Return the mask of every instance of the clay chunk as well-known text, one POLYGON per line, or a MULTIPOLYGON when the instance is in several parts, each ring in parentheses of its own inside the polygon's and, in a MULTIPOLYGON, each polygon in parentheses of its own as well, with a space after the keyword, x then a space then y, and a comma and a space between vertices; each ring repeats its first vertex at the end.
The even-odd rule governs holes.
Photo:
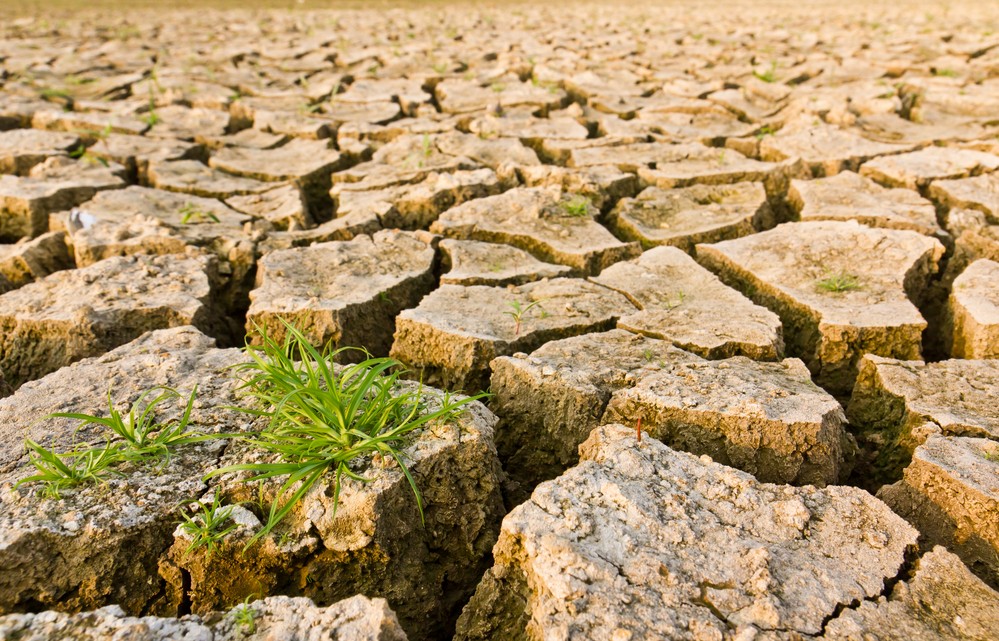
POLYGON ((991 260, 982 259, 974 262, 954 280, 948 304, 948 326, 952 328, 951 338, 952 344, 951 354, 953 358, 978 359, 999 359, 999 263, 991 260))
POLYGON ((937 147, 929 147, 918 151, 892 156, 880 157, 870 161, 861 166, 860 173, 887 187, 901 187, 916 190, 928 187, 934 180, 950 180, 964 178, 994 171, 999 168, 999 157, 988 153, 964 149, 937 147))
POLYGON ((311 599, 300 597, 274 596, 234 607, 213 625, 192 614, 178 619, 152 617, 130 617, 118 606, 108 606, 93 612, 73 614, 50 612, 0 616, 0 633, 4 638, 15 637, 24 641, 56 641, 70 636, 79 641, 100 641, 110 638, 128 638, 134 641, 174 641, 179 638, 194 641, 261 641, 277 637, 285 641, 311 641, 317 629, 330 641, 406 641, 407 637, 384 599, 372 599, 359 595, 335 603, 327 608, 316 606, 311 599), (248 615, 254 619, 253 631, 240 620, 248 615))
POLYGON ((748 235, 773 226, 774 216, 767 201, 765 189, 761 183, 739 183, 732 185, 695 185, 690 187, 665 190, 654 187, 646 188, 637 197, 622 199, 608 216, 608 226, 619 238, 640 242, 645 249, 661 245, 676 246, 691 254, 696 244, 716 242, 748 235))
POLYGON ((211 333, 218 320, 212 304, 208 273, 211 261, 206 257, 169 255, 152 257, 148 256, 114 257, 81 269, 60 271, 0 297, 0 367, 10 383, 16 387, 88 356, 96 356, 137 338, 146 331, 193 324, 211 333))
POLYGON ((850 222, 823 221, 783 224, 770 231, 712 245, 697 245, 698 260, 721 277, 722 281, 745 292, 755 302, 775 311, 782 321, 789 355, 803 359, 818 383, 835 394, 850 394, 860 358, 867 353, 902 359, 920 359, 922 334, 927 324, 915 306, 922 303, 930 276, 937 271, 937 262, 943 254, 943 245, 937 240, 912 231, 871 228, 850 222))
POLYGON ((906 229, 938 237, 943 233, 938 224, 934 204, 910 189, 889 189, 882 187, 867 177, 849 171, 845 171, 830 177, 817 180, 792 180, 787 199, 804 222, 823 220, 855 220, 864 225, 894 229, 906 229))
POLYGON ((635 307, 620 293, 581 279, 556 278, 503 289, 496 287, 443 285, 421 301, 417 308, 404 311, 398 318, 391 355, 419 372, 427 383, 470 393, 485 389, 489 379, 489 363, 496 357, 521 352, 530 352, 546 342, 590 332, 612 329, 619 318, 634 311, 635 307))
MULTIPOLYGON (((337 241, 271 252, 258 261, 257 288, 250 292, 251 305, 247 314, 247 332, 258 326, 267 328, 268 334, 278 340, 286 334, 283 320, 302 330, 316 347, 349 347, 366 349, 375 356, 386 356, 392 343, 396 315, 402 310, 414 307, 434 288, 433 269, 436 255, 431 236, 425 232, 410 233, 384 230, 369 236, 363 235, 347 242, 337 241)), ((364 353, 358 349, 340 353, 342 362, 356 362, 365 359, 364 353)))
POLYGON ((827 125, 803 127, 788 127, 771 136, 766 136, 759 142, 760 158, 765 161, 777 162, 799 157, 804 161, 814 178, 831 177, 845 170, 856 171, 860 165, 872 158, 911 151, 914 145, 887 144, 866 139, 854 130, 827 125))
POLYGON ((996 521, 996 508, 999 503, 999 442, 989 439, 942 436, 933 436, 917 448, 900 481, 881 488, 877 496, 920 531, 924 542, 930 541, 945 546, 959 556, 975 574, 995 589, 999 589, 999 525, 996 521))
POLYGON ((539 261, 523 250, 507 245, 464 240, 444 239, 439 243, 442 254, 442 268, 446 271, 441 277, 441 283, 467 286, 480 285, 499 287, 510 285, 519 285, 547 278, 554 278, 570 275, 571 268, 539 261))
POLYGON ((850 423, 860 429, 859 440, 870 440, 876 447, 873 472, 877 480, 891 482, 899 478, 916 448, 932 435, 961 436, 999 440, 999 408, 995 403, 995 390, 999 382, 999 360, 950 360, 929 364, 918 361, 905 361, 868 355, 860 363, 856 387, 846 409, 850 423))
POLYGON ((638 243, 621 242, 596 221, 591 206, 577 213, 570 206, 571 200, 558 201, 546 191, 533 188, 517 188, 499 195, 475 200, 443 212, 430 229, 449 238, 509 244, 529 252, 539 260, 567 265, 579 276, 595 275, 613 263, 635 257, 641 253, 638 243))
POLYGON ((554 636, 570 628, 580 639, 654 638, 688 640, 735 638, 736 630, 781 630, 788 637, 820 634, 842 604, 878 597, 887 579, 894 578, 905 563, 905 552, 919 534, 881 502, 857 488, 835 486, 822 489, 762 484, 746 473, 689 454, 674 451, 651 437, 637 444, 633 428, 609 424, 595 430, 580 448, 581 464, 536 489, 530 500, 514 509, 505 519, 494 553, 495 563, 458 621, 456 640, 554 636))
POLYGON ((53 156, 66 156, 68 152, 82 144, 77 134, 33 129, 16 129, 0 133, 0 174, 11 174, 21 176, 27 176, 31 168, 53 156))
POLYGON ((751 301, 737 291, 725 285, 681 250, 674 247, 659 247, 646 252, 636 259, 615 264, 589 280, 625 294, 641 311, 621 318, 618 327, 668 341, 684 349, 712 359, 741 355, 760 360, 777 360, 784 350, 781 323, 777 315, 751 301))
POLYGON ((928 192, 929 197, 946 209, 971 209, 980 211, 985 214, 987 223, 995 225, 999 223, 999 176, 991 173, 978 176, 952 180, 938 180, 931 184, 928 192))

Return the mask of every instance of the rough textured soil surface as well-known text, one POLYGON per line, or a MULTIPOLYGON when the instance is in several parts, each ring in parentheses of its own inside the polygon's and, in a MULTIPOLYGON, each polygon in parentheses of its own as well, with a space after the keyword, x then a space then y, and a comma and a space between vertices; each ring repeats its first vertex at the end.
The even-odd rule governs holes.
POLYGON ((999 18, 988 0, 870 2, 522 3, 338 2, 335 10, 271 0, 134 1, 125 13, 110 0, 0 1, 0 637, 16 639, 265 640, 798 641, 802 639, 995 641, 999 627, 999 18), (279 342, 293 336, 284 323, 300 329, 338 376, 371 355, 399 380, 380 394, 285 376, 285 386, 323 389, 297 423, 267 418, 312 395, 261 400, 233 366, 263 355, 259 327, 279 342), (422 393, 415 415, 482 391, 466 412, 392 439, 409 414, 370 409, 370 401, 422 393), (164 449, 130 445, 159 385, 177 389, 148 411, 158 439, 183 420, 188 394, 196 440, 164 449), (82 419, 43 418, 55 411, 96 418, 77 431, 82 419), (126 457, 102 469, 101 451, 126 457))

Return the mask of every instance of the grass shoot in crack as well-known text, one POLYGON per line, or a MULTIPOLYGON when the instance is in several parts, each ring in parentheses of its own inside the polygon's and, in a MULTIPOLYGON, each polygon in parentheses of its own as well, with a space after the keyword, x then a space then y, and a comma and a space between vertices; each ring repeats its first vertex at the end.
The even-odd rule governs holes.
POLYGON ((234 505, 221 507, 221 493, 216 491, 213 501, 210 506, 200 501, 188 501, 178 507, 182 520, 179 525, 193 540, 183 553, 185 557, 198 548, 205 547, 209 556, 223 549, 223 540, 226 535, 237 527, 236 522, 222 530, 222 526, 231 519, 234 505), (191 517, 184 509, 186 505, 193 505, 200 508, 200 512, 191 517))
POLYGON ((424 516, 423 503, 417 485, 405 463, 402 449, 408 435, 415 430, 452 420, 465 411, 467 403, 483 398, 484 394, 458 400, 426 393, 422 384, 402 384, 400 362, 389 358, 368 358, 357 364, 339 367, 333 362, 346 348, 317 350, 299 329, 281 318, 287 332, 280 343, 269 335, 265 327, 254 329, 260 345, 247 344, 246 350, 253 360, 234 366, 243 382, 241 390, 258 405, 255 409, 233 408, 269 420, 266 428, 257 434, 239 437, 248 444, 273 455, 273 462, 248 463, 228 466, 211 472, 206 478, 234 472, 252 472, 246 483, 287 476, 271 506, 266 525, 247 542, 247 548, 274 529, 315 485, 332 476, 334 519, 344 478, 362 482, 374 482, 393 460, 399 466, 413 490, 422 520, 424 516), (373 466, 380 458, 383 467, 373 476, 364 476, 351 466, 370 454, 373 466))

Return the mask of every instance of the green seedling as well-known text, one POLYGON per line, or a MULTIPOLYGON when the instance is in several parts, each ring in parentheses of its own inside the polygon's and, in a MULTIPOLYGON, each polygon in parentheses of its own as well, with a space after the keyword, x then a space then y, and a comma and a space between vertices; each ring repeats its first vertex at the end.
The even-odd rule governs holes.
POLYGON ((761 73, 757 71, 753 70, 753 75, 760 80, 768 83, 772 83, 776 82, 776 78, 775 73, 777 66, 777 61, 772 61, 770 69, 765 72, 761 73))
POLYGON ((148 110, 146 115, 140 117, 140 120, 149 126, 152 127, 162 121, 156 112, 155 107, 155 97, 153 91, 153 85, 149 84, 148 110))
POLYGON ((89 153, 86 147, 81 147, 69 153, 71 158, 82 159, 94 165, 101 165, 105 167, 109 167, 108 161, 104 159, 93 155, 89 153))
POLYGON ((372 358, 337 369, 332 365, 347 348, 317 350, 300 330, 281 318, 286 334, 280 343, 270 336, 265 328, 255 327, 253 339, 258 345, 247 344, 245 350, 252 360, 233 367, 242 381, 241 392, 256 402, 256 409, 232 408, 270 421, 261 433, 239 437, 249 444, 272 455, 276 462, 238 464, 213 471, 206 478, 243 470, 253 473, 245 482, 255 482, 276 477, 287 477, 273 502, 266 525, 249 540, 247 547, 270 532, 315 485, 332 475, 334 519, 344 478, 369 483, 383 473, 391 459, 401 468, 413 491, 422 520, 424 507, 417 485, 405 464, 402 448, 411 432, 439 421, 450 421, 465 411, 464 405, 485 396, 481 394, 443 405, 431 412, 421 383, 416 389, 401 387, 400 378, 405 372, 398 361, 388 358, 372 358), (369 460, 372 468, 378 459, 383 467, 370 478, 354 470, 361 463, 369 460))
POLYGON ((196 385, 189 396, 183 415, 178 419, 171 419, 163 423, 155 422, 153 416, 157 405, 164 400, 183 397, 175 390, 167 387, 155 387, 143 392, 133 404, 126 416, 116 409, 111 399, 111 391, 107 392, 109 417, 103 418, 81 413, 52 413, 38 420, 53 418, 65 418, 81 420, 76 432, 88 425, 100 425, 109 429, 123 442, 117 451, 121 460, 152 461, 163 460, 165 466, 169 461, 171 450, 179 446, 202 441, 216 437, 188 431, 190 416, 197 390, 196 385), (148 395, 156 391, 163 392, 151 401, 139 413, 139 408, 148 395))
POLYGON ((816 282, 816 286, 824 291, 837 293, 842 292, 862 289, 858 279, 843 269, 835 273, 827 268, 825 270, 827 277, 816 282))
POLYGON ((503 270, 503 266, 500 262, 496 262, 489 265, 489 269, 494 273, 497 273, 503 270))
POLYGON ((41 495, 58 500, 61 492, 84 483, 105 484, 110 475, 125 476, 121 472, 111 469, 111 466, 124 460, 119 446, 106 442, 104 447, 92 448, 82 445, 65 454, 56 454, 54 450, 46 449, 30 439, 25 439, 25 445, 29 453, 29 460, 39 473, 15 483, 15 489, 21 485, 36 482, 46 484, 41 495))
POLYGON ((566 201, 562 201, 560 204, 566 215, 572 217, 586 217, 589 212, 589 199, 582 195, 576 195, 573 199, 566 201))
POLYGON ((759 132, 755 134, 756 140, 762 141, 767 135, 773 136, 775 132, 769 125, 766 125, 761 128, 759 132))
POLYGON ((255 620, 258 614, 255 610, 250 608, 250 600, 255 596, 259 598, 259 595, 252 594, 247 596, 243 603, 237 609, 233 609, 229 614, 233 619, 237 626, 239 634, 255 634, 255 620))
POLYGON ((653 358, 653 354, 651 350, 649 349, 645 349, 643 353, 644 356, 647 362, 652 362, 653 358))
POLYGON ((957 78, 958 74, 954 71, 949 69, 936 69, 933 73, 937 76, 944 77, 957 78))
POLYGON ((499 93, 505 90, 505 85, 504 85, 500 83, 494 83, 491 85, 491 89, 495 92, 499 93))
POLYGON ((542 300, 535 301, 523 308, 518 301, 508 302, 507 305, 513 308, 513 311, 506 311, 502 314, 512 316, 516 324, 515 331, 515 335, 519 335, 520 332, 523 315, 536 306, 544 313, 543 318, 548 316, 544 309, 539 305, 549 299, 540 299, 542 300))
POLYGON ((205 212, 198 206, 188 202, 184 207, 180 209, 178 213, 183 215, 181 222, 183 224, 188 224, 192 219, 197 218, 196 222, 201 223, 205 222, 214 223, 220 222, 218 217, 213 212, 205 212))
POLYGON ((435 72, 439 74, 443 74, 447 72, 449 65, 445 62, 440 63, 434 64, 433 63, 432 68, 435 72))
POLYGON ((724 164, 725 153, 725 149, 722 149, 719 155, 718 162, 719 166, 724 164))
POLYGON ((430 137, 428 133, 424 133, 422 140, 422 153, 424 159, 429 159, 432 153, 432 149, 430 137))
POLYGON ((989 451, 983 453, 985 459, 991 462, 999 462, 999 447, 994 447, 989 451))
POLYGON ((221 528, 231 517, 234 505, 221 507, 221 493, 216 491, 213 501, 210 506, 200 501, 189 501, 182 505, 194 503, 201 510, 197 513, 192 517, 181 508, 181 528, 192 537, 192 542, 186 549, 184 553, 185 557, 193 551, 200 548, 205 547, 209 556, 224 549, 223 538, 237 527, 236 522, 224 529, 221 528))

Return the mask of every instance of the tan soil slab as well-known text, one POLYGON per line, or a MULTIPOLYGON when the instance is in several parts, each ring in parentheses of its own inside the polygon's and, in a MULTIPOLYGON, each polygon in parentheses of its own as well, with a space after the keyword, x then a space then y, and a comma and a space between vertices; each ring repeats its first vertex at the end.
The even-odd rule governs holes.
MULTIPOLYGON (((386 356, 391 348, 396 316, 403 310, 415 307, 434 287, 433 271, 436 253, 430 235, 425 232, 409 233, 384 230, 369 236, 359 236, 352 241, 322 243, 311 246, 271 252, 258 261, 257 288, 250 292, 251 305, 247 314, 247 331, 251 332, 255 326, 266 326, 269 334, 277 340, 285 335, 282 319, 301 329, 315 346, 364 348, 376 356, 386 356)), ((360 350, 350 350, 341 355, 342 362, 357 362, 366 358, 360 350)))
POLYGON ((524 82, 498 82, 485 87, 473 82, 457 79, 447 79, 435 86, 435 95, 444 113, 465 113, 487 109, 497 104, 506 109, 513 107, 530 107, 539 110, 543 116, 550 110, 562 107, 566 94, 560 89, 552 91, 524 82))
POLYGON ((479 285, 498 287, 504 287, 508 285, 519 285, 547 278, 555 278, 569 275, 571 268, 539 261, 523 250, 507 245, 462 240, 444 239, 439 243, 442 254, 442 270, 441 283, 466 286, 479 285))
POLYGON ((900 582, 893 587, 890 596, 863 602, 855 609, 847 608, 826 626, 823 638, 832 641, 863 641, 870 633, 885 641, 936 641, 940 639, 959 641, 974 641, 999 637, 999 595, 971 573, 961 562, 959 558, 942 547, 938 546, 917 561, 911 572, 914 576, 900 582))
POLYGON ((148 169, 148 181, 150 187, 209 198, 224 199, 239 195, 258 194, 275 188, 273 183, 233 175, 218 169, 213 168, 194 160, 182 160, 169 162, 150 162, 148 169))
POLYGON ((63 156, 80 145, 80 137, 72 133, 54 132, 34 129, 17 129, 0 133, 0 174, 11 174, 25 177, 31 168, 52 156, 63 156))
POLYGON ((951 360, 927 364, 920 361, 902 361, 868 354, 860 363, 860 373, 846 412, 850 423, 860 429, 859 440, 869 440, 878 448, 873 454, 873 472, 880 480, 896 481, 917 447, 931 435, 960 436, 999 440, 999 409, 995 402, 995 391, 999 381, 999 360, 951 360))
POLYGON ((285 641, 311 641, 317 629, 330 641, 407 641, 395 615, 384 599, 372 599, 359 595, 335 603, 325 608, 316 606, 311 599, 300 597, 274 596, 237 606, 222 616, 210 617, 212 624, 193 615, 177 619, 150 617, 129 617, 119 606, 108 606, 92 612, 72 615, 54 612, 0 616, 0 636, 15 636, 23 641, 53 641, 70 636, 79 641, 99 641, 110 638, 129 638, 135 641, 174 641, 181 638, 202 641, 263 641, 277 637, 285 641), (254 620, 254 631, 239 621, 245 610, 254 620))
MULTIPOLYGON (((164 598, 165 581, 158 573, 158 564, 172 542, 179 501, 199 498, 206 488, 200 478, 216 464, 225 442, 211 441, 179 449, 161 473, 142 467, 124 467, 125 477, 111 477, 106 486, 84 485, 55 501, 39 497, 40 484, 19 487, 19 501, 5 489, 5 500, 0 505, 0 535, 5 542, 0 554, 0 612, 7 613, 42 607, 74 612, 115 604, 134 614, 145 612, 174 614, 164 598)), ((102 356, 81 361, 21 387, 15 395, 0 402, 0 480, 6 486, 34 474, 23 446, 25 436, 63 453, 79 442, 99 444, 111 433, 94 425, 76 433, 79 421, 71 419, 36 420, 52 412, 76 412, 107 416, 108 391, 115 406, 123 411, 145 390, 160 384, 174 387, 186 396, 198 385, 198 399, 191 415, 191 427, 204 433, 239 432, 246 418, 225 407, 237 403, 237 382, 223 369, 247 358, 239 351, 214 349, 214 341, 191 326, 151 332, 102 356)), ((158 420, 178 415, 185 408, 179 399, 160 405, 158 420)))
POLYGON ((67 243, 67 234, 62 231, 52 231, 32 240, 24 239, 12 245, 0 245, 0 293, 15 289, 55 272, 76 267, 71 250, 67 243))
POLYGON ((314 224, 302 191, 297 185, 289 184, 261 193, 229 197, 225 202, 230 207, 255 218, 261 218, 271 223, 275 229, 285 231, 303 230, 312 228, 314 224))
POLYGON ((535 151, 516 140, 507 138, 503 139, 484 139, 474 135, 457 132, 449 132, 436 136, 436 145, 443 153, 460 158, 465 157, 497 170, 502 164, 511 164, 521 166, 528 166, 541 164, 535 151))
POLYGON ((601 165, 575 169, 546 165, 516 167, 516 174, 520 182, 526 187, 551 188, 559 188, 565 193, 580 194, 589 199, 598 210, 605 211, 616 203, 622 198, 634 196, 639 190, 637 176, 624 172, 611 165, 601 165))
POLYGON ((947 209, 974 209, 984 213, 989 224, 999 224, 999 176, 991 173, 979 176, 954 180, 937 180, 929 188, 929 197, 947 209))
POLYGON ((428 134, 423 136, 415 135, 400 136, 375 151, 370 161, 361 163, 349 169, 334 173, 331 178, 333 186, 339 183, 354 183, 348 188, 355 190, 367 190, 380 189, 402 184, 410 184, 423 181, 433 172, 438 173, 480 169, 482 165, 466 157, 457 157, 445 153, 437 147, 436 137, 428 134))
POLYGON ((619 238, 640 242, 645 249, 661 245, 676 246, 691 254, 696 244, 717 242, 751 234, 773 226, 774 216, 767 201, 763 183, 737 183, 733 185, 694 185, 690 187, 665 190, 654 187, 645 188, 637 197, 622 199, 607 217, 607 225, 619 238))
POLYGON ((471 121, 468 125, 468 130, 472 133, 484 138, 499 137, 510 137, 517 138, 526 145, 533 147, 538 144, 544 139, 566 139, 579 140, 586 139, 589 134, 588 129, 572 118, 564 117, 559 118, 509 117, 486 116, 471 121))
POLYGON ((850 393, 861 357, 868 353, 903 359, 920 359, 922 332, 927 325, 913 302, 921 304, 930 276, 937 271, 937 262, 944 252, 940 242, 916 232, 870 228, 853 222, 824 221, 783 224, 770 231, 712 245, 697 245, 698 260, 726 283, 747 294, 755 302, 775 312, 782 321, 788 354, 803 359, 819 384, 836 394, 850 393), (828 291, 819 285, 834 276, 854 278, 852 287, 844 291, 828 291))
POLYGON ((177 105, 174 105, 155 110, 159 121, 151 126, 146 134, 151 137, 166 138, 172 138, 189 141, 193 141, 197 137, 214 137, 224 135, 230 122, 230 114, 225 111, 201 108, 189 108, 177 105))
POLYGON ((126 183, 119 175, 123 169, 119 164, 106 167, 83 160, 63 166, 50 165, 50 160, 67 161, 54 156, 47 161, 34 167, 28 177, 0 176, 0 239, 14 243, 22 237, 36 237, 49 230, 49 214, 56 211, 67 210, 92 198, 100 191, 125 188, 126 183))
POLYGON ((782 129, 773 135, 764 137, 759 146, 760 160, 778 162, 798 157, 804 160, 814 178, 830 177, 844 170, 856 171, 860 165, 874 157, 911 151, 914 146, 881 143, 866 139, 853 130, 826 125, 799 128, 791 126, 782 129))
POLYGON ((655 162, 655 168, 639 167, 637 174, 645 186, 656 186, 662 189, 670 189, 698 184, 728 184, 742 182, 766 182, 775 180, 784 169, 782 164, 763 162, 745 157, 735 150, 711 148, 695 143, 684 145, 676 145, 678 153, 673 157, 665 157, 655 162))
POLYGON ((58 272, 0 296, 0 365, 9 381, 15 386, 40 377, 83 358, 101 354, 136 338, 145 331, 192 324, 207 331, 213 330, 218 321, 210 299, 209 271, 211 267, 209 258, 171 255, 110 258, 85 268, 58 272))
POLYGON ((74 112, 50 110, 36 112, 32 119, 32 128, 52 131, 75 132, 83 131, 88 132, 101 132, 110 126, 110 133, 130 135, 141 135, 149 129, 149 125, 137 119, 96 112, 74 112))
POLYGON ((585 333, 611 329, 620 317, 633 312, 635 307, 621 294, 581 279, 558 278, 507 288, 443 285, 421 301, 417 308, 404 311, 397 319, 395 340, 390 354, 421 373, 427 383, 470 393, 487 388, 489 379, 489 363, 496 357, 523 351, 530 352, 546 342, 585 333), (505 312, 515 311, 508 303, 519 303, 523 312, 519 334, 514 318, 505 312), (527 306, 540 301, 538 305, 526 311, 527 306))
POLYGON ((615 264, 590 280, 623 294, 642 311, 621 318, 617 327, 668 341, 681 348, 712 359, 741 355, 760 360, 777 360, 784 351, 780 318, 776 314, 755 304, 737 291, 725 285, 681 250, 674 247, 659 247, 646 252, 636 259, 615 264))
POLYGON ((952 327, 952 345, 951 354, 953 358, 978 359, 999 359, 999 262, 983 259, 974 262, 955 279, 948 303, 948 327, 952 327))
POLYGON ((494 553, 496 565, 486 575, 458 623, 456 639, 460 641, 532 634, 542 638, 571 628, 581 639, 659 638, 689 640, 735 638, 734 630, 782 630, 787 637, 821 634, 826 620, 838 613, 838 605, 878 597, 886 580, 897 576, 918 533, 881 503, 862 490, 848 487, 800 488, 762 484, 744 473, 686 453, 676 452, 648 436, 638 445, 632 428, 610 424, 594 431, 580 449, 581 463, 557 479, 540 485, 529 500, 506 517, 494 553))
MULTIPOLYGON (((283 478, 270 479, 261 485, 238 482, 248 476, 246 472, 219 476, 214 488, 228 504, 247 502, 237 508, 240 527, 226 536, 224 552, 209 556, 204 549, 184 555, 190 539, 178 535, 163 566, 179 568, 170 578, 170 592, 186 591, 192 611, 202 615, 238 604, 255 592, 272 593, 295 586, 292 590, 317 602, 333 602, 358 593, 386 599, 412 641, 427 641, 442 638, 448 622, 455 620, 487 566, 505 512, 499 488, 504 477, 492 442, 496 417, 478 401, 464 406, 467 411, 449 422, 433 423, 396 445, 423 498, 425 523, 421 517, 412 488, 399 465, 386 466, 368 456, 359 457, 351 467, 371 482, 343 479, 335 515, 332 474, 322 479, 296 503, 279 529, 243 553, 246 542, 260 527, 260 520, 245 506, 262 498, 265 506, 276 500, 283 478)), ((241 442, 227 448, 219 466, 260 461, 262 452, 241 442)), ((431 412, 439 406, 443 392, 422 386, 422 398, 431 412)), ((404 382, 408 391, 418 391, 420 383, 404 382)))
POLYGON ((270 232, 258 244, 258 250, 262 255, 273 251, 298 247, 307 247, 313 244, 337 241, 347 241, 361 235, 372 235, 381 230, 382 226, 377 211, 370 209, 358 211, 341 218, 335 218, 309 230, 286 231, 270 232))
POLYGON ((431 173, 421 182, 368 191, 359 191, 350 189, 353 185, 349 183, 339 183, 333 187, 331 194, 336 204, 336 216, 341 217, 363 209, 380 208, 383 212, 380 217, 384 226, 413 230, 425 228, 433 223, 443 211, 471 200, 499 194, 502 188, 496 175, 490 168, 480 170, 431 173))
POLYGON ((109 134, 106 140, 97 143, 88 148, 87 153, 92 156, 119 163, 125 167, 130 176, 143 183, 147 181, 147 172, 150 161, 168 161, 200 158, 203 148, 197 144, 169 138, 154 138, 117 134, 109 134))
POLYGON ((815 180, 792 180, 788 193, 788 200, 803 222, 823 220, 855 220, 864 225, 894 229, 907 229, 929 235, 939 236, 942 232, 938 224, 934 205, 911 189, 890 189, 882 187, 870 179, 850 171, 844 171, 834 176, 815 180))
POLYGON ((635 427, 641 417, 643 431, 676 449, 713 456, 714 460, 738 467, 767 482, 824 485, 838 482, 844 470, 842 443, 845 439, 843 410, 833 398, 810 382, 807 370, 796 358, 773 364, 756 364, 740 357, 711 363, 662 342, 618 330, 549 342, 531 354, 497 358, 492 364, 491 390, 495 395, 492 405, 504 420, 497 433, 497 448, 512 478, 529 487, 560 473, 577 461, 577 448, 599 424, 622 422, 635 427))
POLYGON ((223 148, 209 159, 209 166, 222 170, 234 175, 266 182, 276 182, 295 181, 301 188, 307 201, 314 206, 321 201, 325 200, 331 186, 330 174, 345 168, 347 159, 337 151, 329 148, 325 142, 296 139, 273 150, 253 150, 234 147, 223 148))
POLYGON ((930 147, 919 151, 893 156, 881 157, 870 161, 861 166, 859 173, 870 178, 887 187, 902 187, 915 190, 925 188, 936 180, 950 180, 964 178, 994 171, 999 168, 999 156, 971 150, 939 147, 930 147))
POLYGON ((225 147, 242 147, 256 149, 273 149, 279 147, 289 141, 291 137, 284 135, 274 134, 256 129, 248 128, 231 135, 219 136, 196 136, 194 141, 210 149, 221 149, 225 147))
POLYGON ((623 243, 593 219, 591 212, 578 217, 571 215, 566 205, 561 204, 546 191, 532 188, 518 188, 499 195, 472 201, 445 211, 431 227, 431 231, 451 238, 509 244, 529 252, 539 260, 571 266, 577 275, 594 275, 613 263, 637 256, 641 252, 638 243, 623 243))
POLYGON ((989 439, 933 436, 916 449, 899 482, 881 488, 878 494, 892 509, 919 530, 924 540, 945 546, 960 557, 974 573, 995 589, 999 587, 999 524, 996 519, 996 508, 999 503, 999 443, 989 439))

